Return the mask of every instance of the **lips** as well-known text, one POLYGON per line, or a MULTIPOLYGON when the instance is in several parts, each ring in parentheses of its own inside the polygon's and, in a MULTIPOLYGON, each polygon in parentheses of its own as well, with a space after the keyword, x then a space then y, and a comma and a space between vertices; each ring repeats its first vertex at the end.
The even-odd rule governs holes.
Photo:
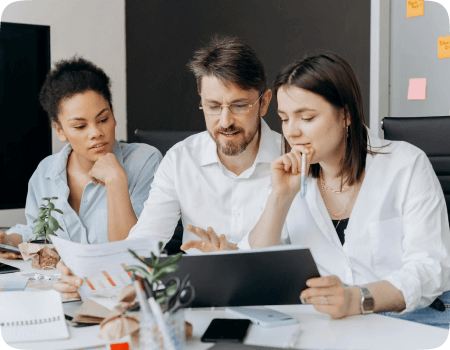
POLYGON ((98 149, 102 147, 107 145, 107 143, 99 143, 91 147, 91 149, 98 149))

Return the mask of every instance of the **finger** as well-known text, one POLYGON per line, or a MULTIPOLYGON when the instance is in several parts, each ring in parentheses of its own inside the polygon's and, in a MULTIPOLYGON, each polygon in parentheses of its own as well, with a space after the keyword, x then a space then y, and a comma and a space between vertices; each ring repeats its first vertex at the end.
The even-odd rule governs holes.
POLYGON ((4 243, 4 241, 6 237, 6 235, 7 235, 4 231, 0 230, 0 243, 4 243))
POLYGON ((71 271, 70 270, 61 259, 57 264, 56 267, 63 275, 71 275, 71 271))
POLYGON ((63 293, 61 294, 61 298, 66 300, 75 299, 75 298, 77 299, 81 299, 81 298, 78 292, 72 292, 70 293, 63 293))
POLYGON ((298 160, 297 162, 297 157, 291 152, 285 155, 288 156, 291 162, 291 171, 293 175, 298 175, 296 174, 301 173, 301 163, 299 164, 298 160), (299 166, 300 164, 300 168, 299 170, 299 166))
POLYGON ((220 248, 221 242, 221 241, 214 231, 211 227, 208 227, 206 231, 210 238, 210 240, 214 247, 215 247, 218 249, 220 248))
POLYGON ((334 305, 335 303, 335 298, 334 300, 333 296, 316 296, 314 297, 313 297, 305 299, 307 302, 308 303, 314 305, 322 305, 327 306, 334 305))
POLYGON ((315 152, 315 149, 311 147, 309 149, 309 154, 306 155, 306 164, 307 174, 306 172, 305 176, 309 176, 310 165, 312 160, 312 158, 315 152))
POLYGON ((72 275, 61 275, 61 281, 69 284, 75 286, 80 286, 83 284, 83 280, 80 278, 76 276, 72 275))
POLYGON ((306 285, 309 287, 327 287, 334 286, 342 283, 341 282, 338 276, 332 275, 333 276, 329 276, 312 278, 306 281, 306 285))
POLYGON ((105 183, 99 180, 98 180, 100 184, 100 185, 104 187, 105 185, 105 183))
POLYGON ((315 287, 317 288, 312 287, 305 290, 301 293, 300 297, 306 300, 310 298, 317 297, 327 296, 327 297, 335 295, 339 293, 339 290, 334 286, 332 287, 315 287))
MULTIPOLYGON (((297 150, 293 149, 292 148, 291 152, 296 159, 298 167, 298 173, 302 174, 302 153, 297 150)), ((306 174, 305 175, 306 177, 306 174)))
POLYGON ((57 282, 53 284, 53 288, 57 291, 61 293, 73 293, 77 292, 78 288, 77 286, 72 285, 65 282, 57 282))
POLYGON ((202 242, 200 241, 196 241, 193 240, 189 241, 180 246, 180 249, 184 251, 188 250, 189 249, 194 248, 199 249, 202 242))
POLYGON ((202 229, 201 228, 190 225, 188 225, 187 229, 194 234, 207 243, 211 243, 211 240, 208 234, 202 229))
POLYGON ((91 176, 91 180, 95 186, 96 185, 98 184, 98 180, 96 178, 92 177, 91 176))
POLYGON ((303 154, 304 152, 307 156, 310 152, 310 148, 309 148, 304 145, 293 145, 292 148, 293 151, 294 149, 302 153, 303 154))
POLYGON ((11 252, 0 252, 0 258, 11 260, 19 259, 23 257, 19 254, 18 254, 11 252))

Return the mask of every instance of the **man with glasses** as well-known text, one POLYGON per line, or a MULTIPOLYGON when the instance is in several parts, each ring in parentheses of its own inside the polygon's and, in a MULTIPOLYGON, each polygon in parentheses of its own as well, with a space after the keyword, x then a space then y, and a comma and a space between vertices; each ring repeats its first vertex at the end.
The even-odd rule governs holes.
MULTIPOLYGON (((255 226, 263 211, 270 191, 270 163, 279 156, 281 148, 281 135, 271 130, 261 117, 266 114, 272 95, 271 90, 267 88, 267 78, 262 64, 252 49, 234 37, 213 38, 209 45, 197 51, 188 66, 196 76, 198 90, 201 100, 199 106, 205 116, 207 131, 192 136, 177 144, 167 152, 155 174, 150 193, 138 222, 131 230, 128 239, 140 237, 151 237, 166 244, 172 237, 181 215, 184 229, 182 250, 186 250, 190 253, 237 249, 237 243, 255 226)), ((61 262, 59 266, 64 282, 55 284, 55 289, 61 292, 64 299, 78 297, 77 288, 83 281, 77 277, 70 275, 70 270, 61 262)))

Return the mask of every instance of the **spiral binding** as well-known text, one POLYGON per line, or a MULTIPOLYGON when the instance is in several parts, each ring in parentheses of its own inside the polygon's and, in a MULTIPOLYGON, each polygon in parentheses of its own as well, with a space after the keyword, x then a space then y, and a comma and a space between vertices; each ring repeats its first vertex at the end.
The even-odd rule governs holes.
POLYGON ((4 327, 5 326, 22 326, 40 324, 52 322, 55 322, 60 320, 60 316, 56 316, 58 317, 52 317, 43 319, 29 320, 24 321, 4 322, 0 323, 0 326, 4 327))

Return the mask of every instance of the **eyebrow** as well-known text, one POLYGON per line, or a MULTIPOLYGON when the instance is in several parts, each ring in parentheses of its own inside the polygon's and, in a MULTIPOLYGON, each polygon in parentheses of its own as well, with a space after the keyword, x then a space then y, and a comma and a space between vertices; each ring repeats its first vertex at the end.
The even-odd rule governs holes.
MULTIPOLYGON (((86 121, 86 119, 81 117, 75 117, 70 119, 69 118, 68 122, 73 121, 86 121)), ((109 108, 105 108, 99 112, 96 116, 95 118, 97 118, 104 113, 104 112, 109 110, 109 108)))
MULTIPOLYGON (((308 111, 316 111, 315 109, 309 108, 301 108, 296 110, 292 113, 297 114, 302 113, 308 111)), ((287 114, 287 113, 279 109, 278 108, 277 113, 287 114)))
MULTIPOLYGON (((232 104, 240 102, 243 102, 250 103, 248 98, 238 98, 240 99, 233 100, 229 103, 232 104)), ((205 102, 210 103, 220 104, 222 103, 214 100, 206 99, 205 98, 205 102)))

